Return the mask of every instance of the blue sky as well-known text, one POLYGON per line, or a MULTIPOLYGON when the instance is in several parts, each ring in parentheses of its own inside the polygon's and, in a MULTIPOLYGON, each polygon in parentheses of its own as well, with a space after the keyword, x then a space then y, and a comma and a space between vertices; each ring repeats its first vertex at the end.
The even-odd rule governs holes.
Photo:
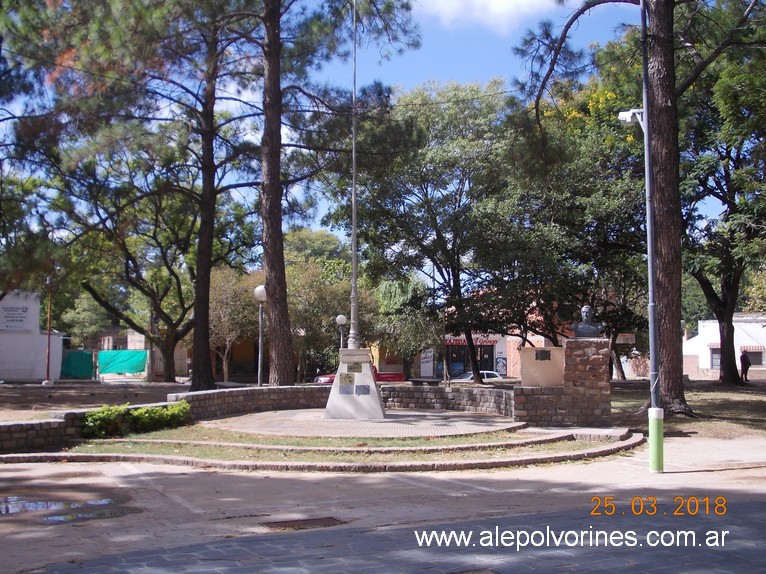
MULTIPOLYGON (((442 83, 453 81, 462 83, 477 82, 484 84, 495 78, 503 78, 509 86, 513 78, 525 79, 524 63, 514 56, 512 48, 520 43, 527 30, 536 29, 542 20, 551 20, 558 31, 563 27, 575 9, 582 4, 579 0, 568 0, 564 7, 556 6, 554 0, 413 0, 413 17, 420 30, 421 48, 380 62, 379 49, 360 50, 357 59, 357 87, 367 85, 376 80, 405 92, 432 80, 442 83)), ((579 24, 573 28, 572 43, 577 47, 586 47, 596 42, 603 44, 619 36, 619 27, 625 24, 640 25, 639 6, 621 4, 598 6, 580 18, 579 24)), ((353 86, 352 64, 335 62, 325 72, 333 85, 349 89, 353 86)))
MULTIPOLYGON (((378 80, 407 92, 429 80, 485 83, 494 78, 500 77, 508 80, 525 75, 523 63, 511 53, 528 29, 536 29, 540 21, 548 19, 560 30, 580 2, 571 0, 563 7, 556 7, 554 0, 413 0, 413 15, 420 29, 422 45, 420 49, 380 62, 378 50, 360 50, 357 61, 357 85, 362 86, 378 80)), ((603 43, 617 37, 619 24, 639 24, 640 15, 638 6, 618 4, 600 6, 583 16, 574 31, 573 42, 577 47, 585 47, 594 42, 603 43)), ((352 84, 351 63, 334 66, 331 72, 335 84, 350 88, 352 84)))

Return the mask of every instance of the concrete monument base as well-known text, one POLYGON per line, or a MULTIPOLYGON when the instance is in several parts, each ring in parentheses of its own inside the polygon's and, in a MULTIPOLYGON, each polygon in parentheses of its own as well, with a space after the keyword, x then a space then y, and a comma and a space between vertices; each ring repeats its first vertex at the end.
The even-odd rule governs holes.
POLYGON ((371 362, 370 349, 340 349, 340 362, 327 403, 324 415, 324 419, 345 419, 368 420, 381 419, 385 418, 385 413, 378 388, 375 383, 371 362))

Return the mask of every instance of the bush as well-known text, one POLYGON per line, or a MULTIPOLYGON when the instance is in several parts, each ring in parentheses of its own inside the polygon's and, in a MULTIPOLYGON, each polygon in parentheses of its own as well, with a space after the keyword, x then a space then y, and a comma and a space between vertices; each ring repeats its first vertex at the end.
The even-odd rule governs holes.
POLYGON ((92 410, 86 413, 82 434, 83 438, 98 438, 123 437, 133 432, 143 433, 182 426, 188 421, 190 410, 190 404, 183 400, 164 406, 150 406, 131 409, 128 404, 120 406, 111 406, 105 405, 98 409, 92 410))
POLYGON ((142 407, 131 411, 130 416, 132 420, 135 432, 142 433, 183 426, 187 422, 190 411, 190 404, 184 400, 171 404, 166 407, 142 407))
POLYGON ((130 426, 128 418, 128 406, 111 406, 105 405, 100 408, 88 411, 85 416, 85 420, 82 432, 82 436, 86 438, 102 438, 118 436, 124 436, 130 432, 130 426))

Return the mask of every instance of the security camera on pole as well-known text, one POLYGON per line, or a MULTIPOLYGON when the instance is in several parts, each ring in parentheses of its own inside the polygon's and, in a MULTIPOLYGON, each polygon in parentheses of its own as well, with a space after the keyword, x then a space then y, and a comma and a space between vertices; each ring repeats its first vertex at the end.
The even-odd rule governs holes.
POLYGON ((648 311, 650 371, 649 375, 650 389, 650 407, 648 411, 649 445, 649 472, 661 473, 664 469, 664 450, 663 446, 664 430, 664 410, 661 406, 660 390, 658 377, 659 369, 659 348, 656 316, 655 283, 654 230, 655 226, 654 206, 653 169, 651 154, 651 139, 652 135, 649 117, 650 106, 648 89, 647 16, 645 1, 641 0, 640 4, 641 14, 642 46, 643 80, 643 108, 620 112, 617 119, 624 125, 640 124, 644 134, 646 205, 647 252, 648 272, 648 311))

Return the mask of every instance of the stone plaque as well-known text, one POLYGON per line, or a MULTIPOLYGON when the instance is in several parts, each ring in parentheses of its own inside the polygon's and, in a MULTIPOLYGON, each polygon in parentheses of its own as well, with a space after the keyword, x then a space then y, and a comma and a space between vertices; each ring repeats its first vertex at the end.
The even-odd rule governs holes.
POLYGON ((339 383, 338 390, 340 395, 354 395, 354 375, 347 373, 340 373, 339 378, 339 383))
POLYGON ((339 373, 339 383, 341 387, 346 386, 353 386, 355 381, 355 375, 352 373, 339 373))
POLYGON ((551 354, 549 350, 545 350, 539 349, 540 350, 535 350, 535 360, 538 361, 550 361, 551 359, 551 354))
POLYGON ((347 366, 347 372, 350 373, 362 373, 362 363, 348 363, 347 366))

